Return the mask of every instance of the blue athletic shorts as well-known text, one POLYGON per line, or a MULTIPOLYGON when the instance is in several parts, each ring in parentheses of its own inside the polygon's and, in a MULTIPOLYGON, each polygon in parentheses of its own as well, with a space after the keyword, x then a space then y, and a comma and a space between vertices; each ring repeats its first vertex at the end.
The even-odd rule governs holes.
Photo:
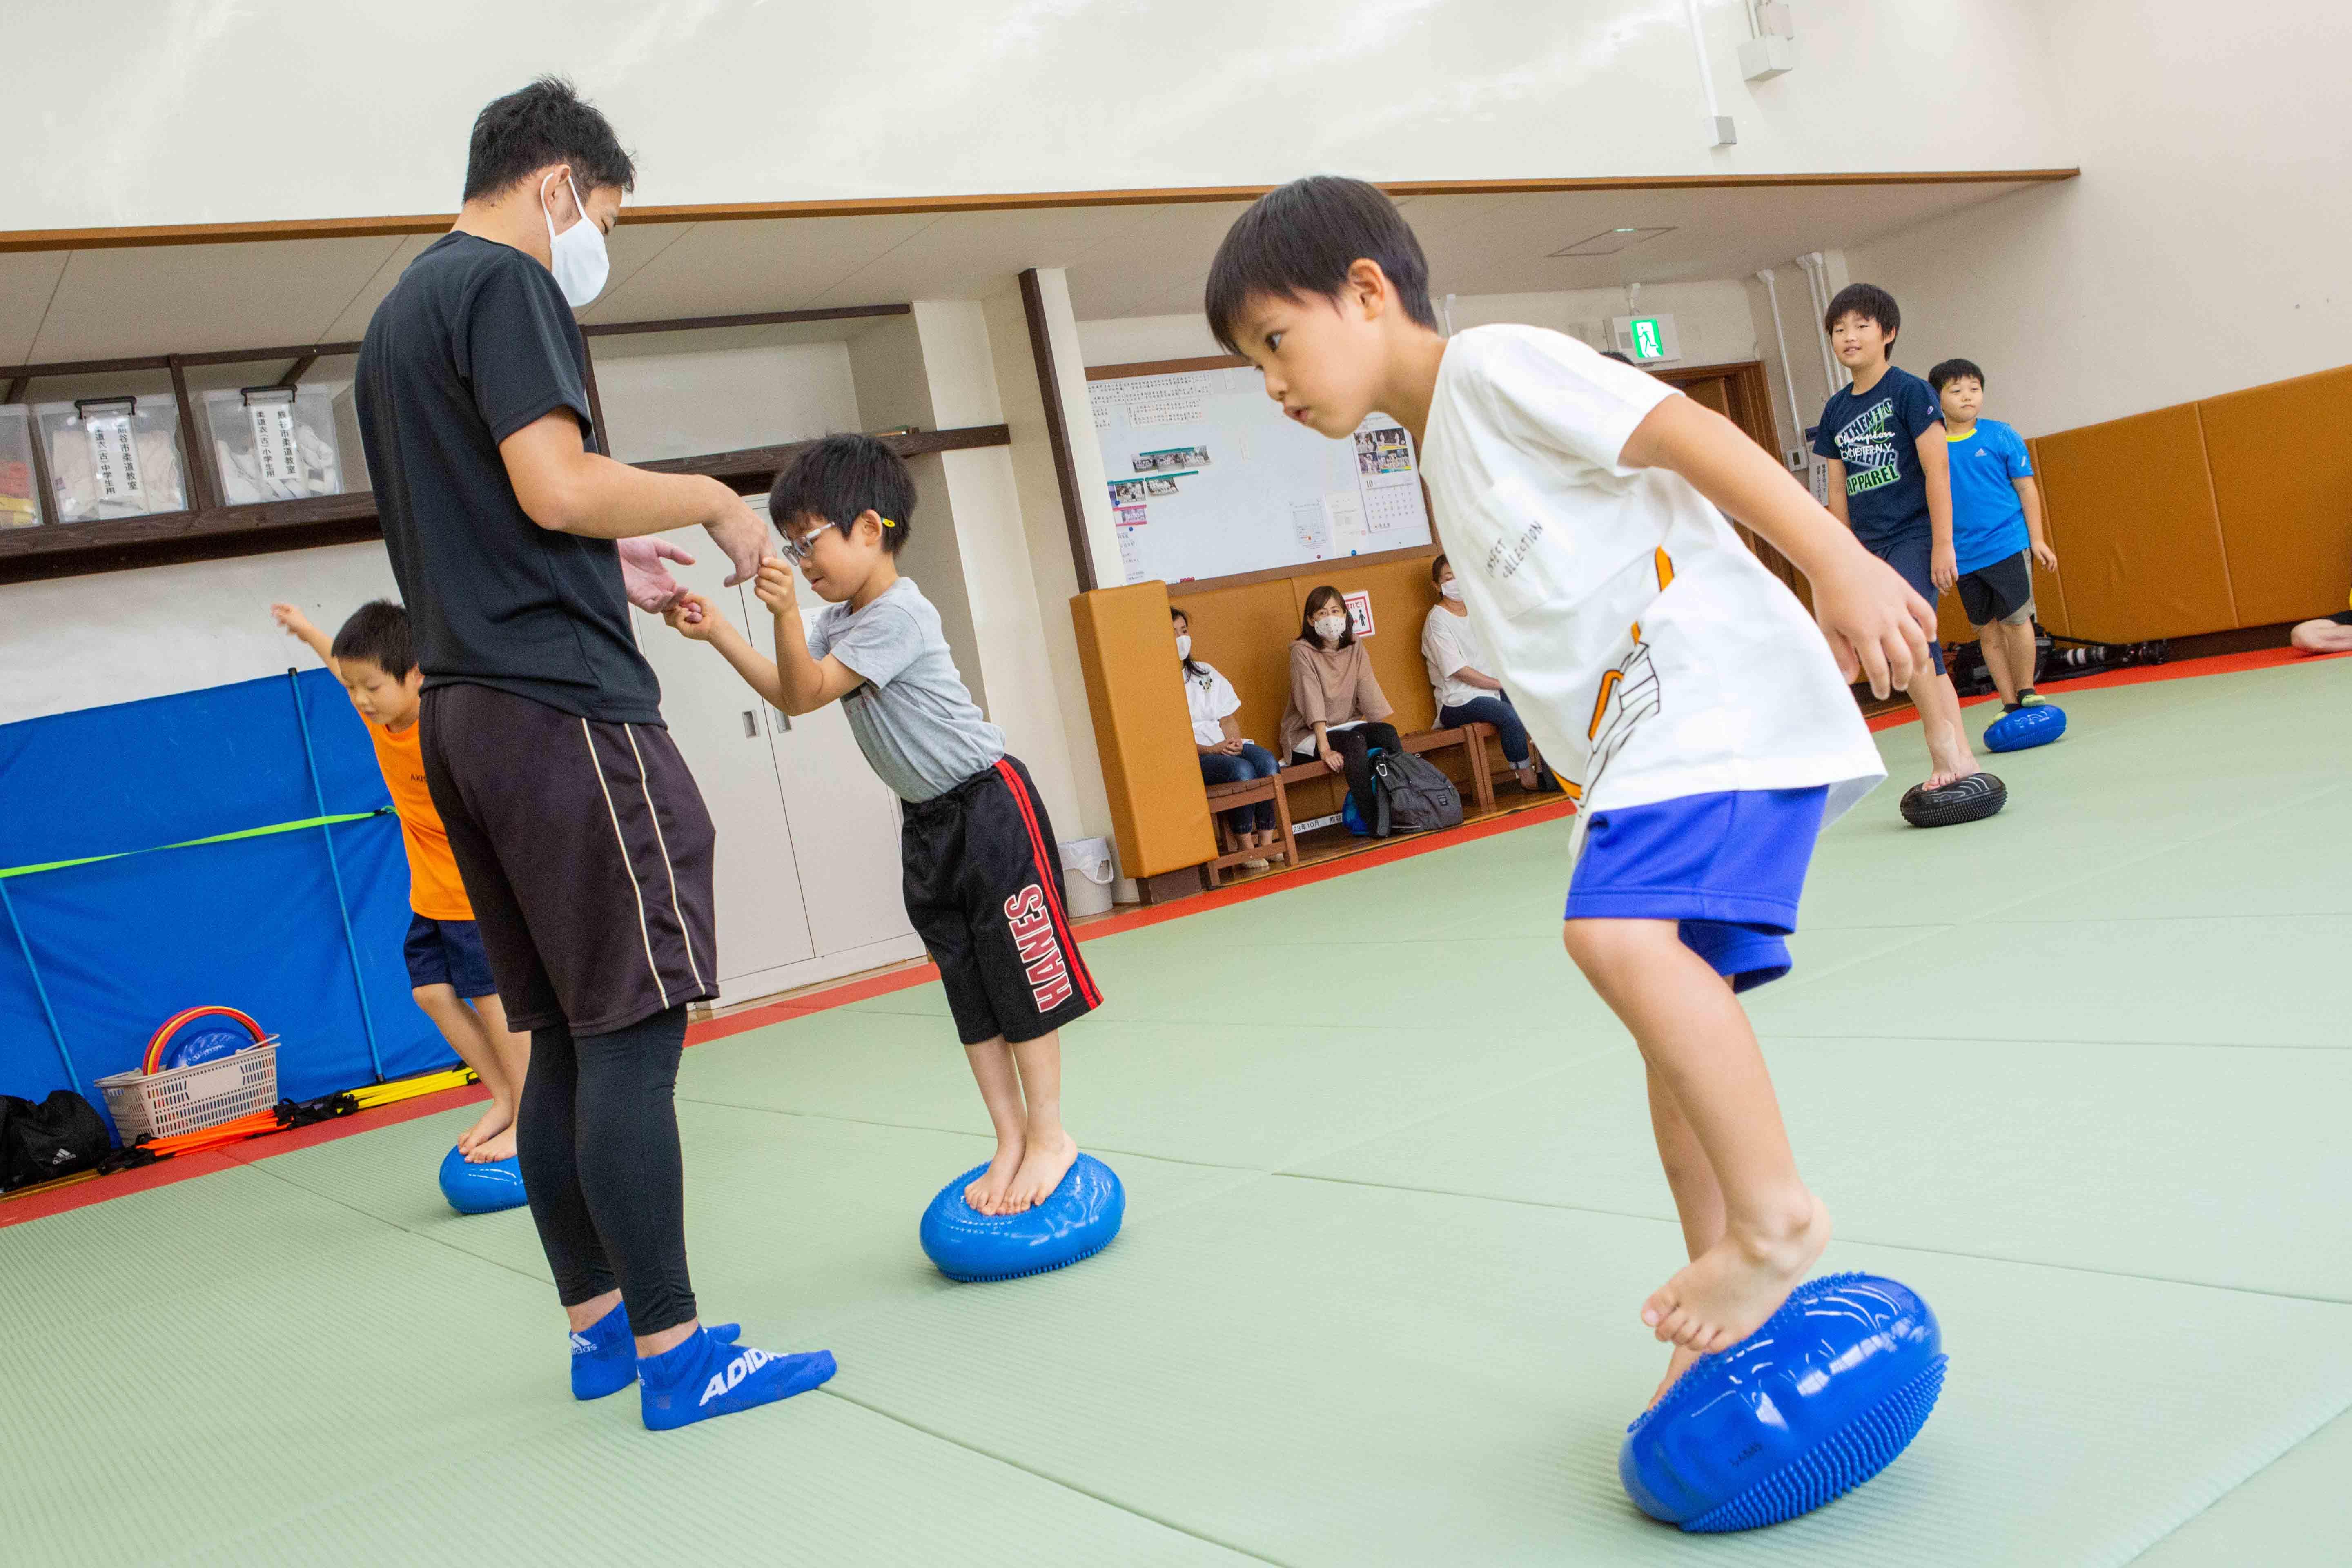
MULTIPOLYGON (((1875 544, 1866 544, 1872 552, 1889 564, 1934 608, 1940 597, 1932 577, 1932 536, 1924 531, 1875 544)), ((1931 658, 1936 674, 1945 674, 1946 668, 1939 639, 1930 637, 1931 658)))
POLYGON ((1817 786, 1789 790, 1718 792, 1596 812, 1591 817, 1566 903, 1565 919, 1671 919, 1678 921, 1681 940, 1742 992, 1784 975, 1792 964, 1783 939, 1792 931, 1811 852, 1821 827, 1828 789, 1817 786))
POLYGON ((497 988, 475 921, 438 921, 413 913, 404 946, 404 956, 413 988, 448 984, 460 997, 470 999, 496 994, 497 988))

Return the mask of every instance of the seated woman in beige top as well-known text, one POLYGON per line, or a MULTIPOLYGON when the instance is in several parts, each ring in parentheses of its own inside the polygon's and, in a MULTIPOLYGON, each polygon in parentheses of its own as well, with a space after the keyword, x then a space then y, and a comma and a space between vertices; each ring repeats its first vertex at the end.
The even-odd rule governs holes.
POLYGON ((1368 650, 1355 641, 1350 619, 1339 589, 1326 584, 1314 589, 1306 601, 1300 634, 1290 648, 1290 695, 1280 733, 1285 754, 1293 765, 1318 760, 1334 773, 1345 771, 1351 797, 1361 818, 1370 824, 1377 816, 1368 752, 1374 747, 1395 754, 1402 751, 1400 734, 1383 721, 1393 711, 1374 677, 1368 650))

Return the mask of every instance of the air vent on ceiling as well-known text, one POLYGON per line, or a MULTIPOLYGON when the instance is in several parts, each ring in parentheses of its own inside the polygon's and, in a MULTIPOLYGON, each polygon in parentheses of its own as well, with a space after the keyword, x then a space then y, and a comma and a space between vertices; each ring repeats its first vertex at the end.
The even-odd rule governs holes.
POLYGON ((1646 243, 1674 229, 1675 226, 1622 226, 1601 231, 1559 250, 1549 254, 1552 257, 1591 257, 1615 254, 1646 243))

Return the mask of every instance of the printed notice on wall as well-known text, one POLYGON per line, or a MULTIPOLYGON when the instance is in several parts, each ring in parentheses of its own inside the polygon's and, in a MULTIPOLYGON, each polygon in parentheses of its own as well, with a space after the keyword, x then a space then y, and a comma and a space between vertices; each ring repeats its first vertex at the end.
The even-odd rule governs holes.
POLYGON ((90 448, 98 497, 100 503, 144 500, 132 428, 132 416, 128 412, 91 413, 82 421, 90 448))
POLYGON ((293 398, 289 395, 247 403, 246 411, 256 439, 258 468, 265 492, 273 495, 299 494, 302 469, 296 439, 293 398))
POLYGON ((1185 373, 1140 378, 1132 384, 1124 400, 1127 421, 1132 426, 1197 425, 1204 421, 1211 382, 1210 373, 1185 373))

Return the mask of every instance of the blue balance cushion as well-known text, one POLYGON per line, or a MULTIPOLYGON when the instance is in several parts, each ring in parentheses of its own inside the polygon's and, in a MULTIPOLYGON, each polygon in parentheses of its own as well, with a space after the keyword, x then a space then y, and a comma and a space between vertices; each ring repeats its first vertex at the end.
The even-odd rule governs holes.
POLYGON ((1805 1283, 1758 1331, 1725 1352, 1699 1360, 1630 1428, 1620 1455, 1620 1481, 1643 1511, 1689 1531, 1732 1531, 1776 1523, 1818 1508, 1867 1480, 1903 1451, 1933 1410, 1947 1368, 1934 1312, 1908 1288, 1882 1277, 1843 1272, 1805 1283))
POLYGON ((496 1212, 522 1205, 527 1200, 518 1160, 477 1163, 467 1162, 461 1152, 453 1146, 440 1165, 438 1184, 450 1206, 458 1213, 471 1215, 496 1212))
POLYGON ((1007 1279, 1058 1268, 1090 1257, 1112 1241, 1121 1226, 1125 1203, 1122 1184, 1109 1167, 1082 1152, 1050 1197, 1024 1213, 1008 1215, 982 1215, 963 1200, 963 1190, 987 1169, 985 1163, 959 1175, 943 1188, 926 1210, 919 1227, 920 1245, 940 1271, 955 1280, 969 1282, 1007 1279))
POLYGON ((250 1035, 242 1029, 198 1028, 181 1034, 167 1046, 163 1055, 161 1065, 165 1070, 195 1066, 226 1058, 254 1046, 256 1042, 250 1035))
POLYGON ((2017 709, 1989 725, 1983 735, 1984 745, 1992 752, 2004 752, 2034 748, 2058 740, 2065 731, 2068 721, 2063 709, 2048 703, 2017 709))

